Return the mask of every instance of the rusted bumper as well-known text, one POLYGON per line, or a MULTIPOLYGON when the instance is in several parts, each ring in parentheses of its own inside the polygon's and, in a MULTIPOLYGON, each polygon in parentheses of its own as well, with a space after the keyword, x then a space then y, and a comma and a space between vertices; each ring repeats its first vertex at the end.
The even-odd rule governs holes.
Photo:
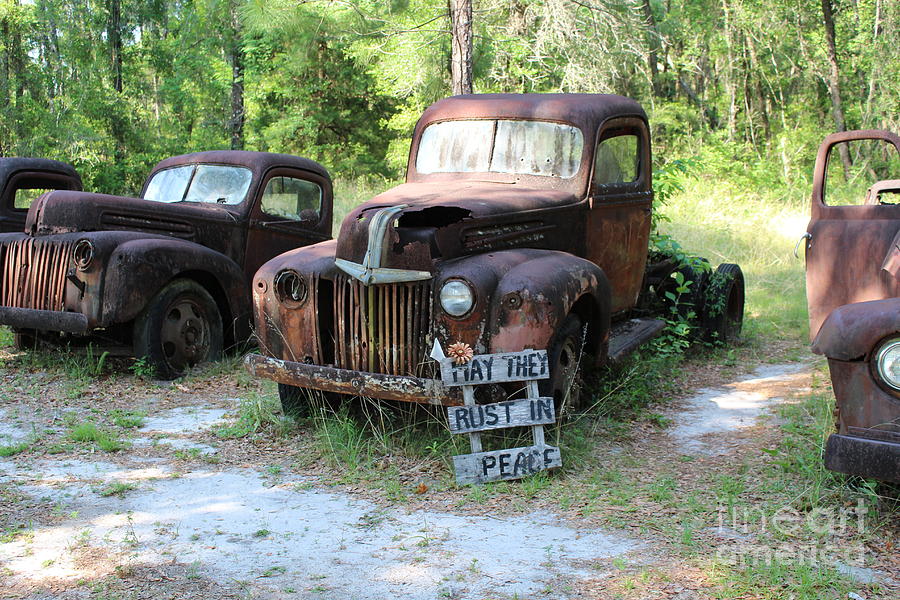
POLYGON ((285 384, 298 387, 358 396, 365 396, 374 398, 442 405, 462 405, 462 398, 458 388, 446 387, 438 380, 363 372, 283 360, 250 353, 245 358, 245 366, 251 374, 285 384))
POLYGON ((0 324, 19 329, 32 329, 46 331, 56 331, 79 334, 84 334, 88 332, 88 318, 81 313, 10 307, 0 307, 0 324))
POLYGON ((824 457, 826 468, 839 472, 869 478, 900 483, 900 444, 892 442, 836 434, 832 434, 827 441, 824 457))

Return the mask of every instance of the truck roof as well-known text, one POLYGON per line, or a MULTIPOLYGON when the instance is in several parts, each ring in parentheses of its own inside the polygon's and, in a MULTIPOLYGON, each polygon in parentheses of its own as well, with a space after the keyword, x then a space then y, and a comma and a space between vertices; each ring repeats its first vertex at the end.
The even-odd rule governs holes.
POLYGON ((312 160, 287 154, 251 151, 227 150, 218 150, 192 153, 171 157, 160 161, 151 171, 148 181, 157 171, 183 165, 207 163, 208 164, 221 164, 247 167, 253 171, 254 179, 263 174, 271 168, 282 167, 296 168, 312 172, 330 180, 329 172, 320 164, 312 160))
POLYGON ((11 175, 16 172, 26 170, 60 172, 80 180, 80 176, 73 166, 67 163, 55 160, 43 158, 17 157, 0 157, 0 181, 4 181, 11 175))
POLYGON ((646 115, 640 104, 632 99, 623 96, 607 94, 552 94, 529 93, 525 94, 479 94, 454 96, 436 102, 426 109, 415 128, 418 135, 426 124, 436 121, 466 118, 520 118, 569 122, 590 133, 608 118, 616 116, 631 116, 646 119, 646 115))

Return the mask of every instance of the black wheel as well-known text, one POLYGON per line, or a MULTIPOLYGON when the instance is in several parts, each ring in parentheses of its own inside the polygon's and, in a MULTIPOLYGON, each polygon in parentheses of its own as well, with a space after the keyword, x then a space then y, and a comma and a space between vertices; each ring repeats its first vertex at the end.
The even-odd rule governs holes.
POLYGON ((309 400, 302 389, 294 386, 278 383, 278 392, 283 414, 289 416, 297 418, 308 416, 309 412, 309 400))
POLYGON ((676 307, 680 317, 687 319, 692 311, 694 315, 692 322, 697 323, 701 318, 705 302, 705 290, 709 277, 709 269, 697 268, 690 265, 682 265, 673 271, 661 284, 657 292, 660 299, 666 307, 671 307, 674 301, 665 294, 668 292, 676 296, 678 303, 676 307), (673 276, 675 272, 681 273, 685 281, 691 281, 687 291, 679 295, 677 291, 678 283, 673 276))
POLYGON ((215 301, 209 293, 196 282, 186 279, 177 279, 168 284, 153 297, 135 321, 133 336, 134 353, 136 357, 147 357, 154 368, 154 375, 162 379, 173 379, 182 375, 190 368, 203 362, 217 360, 222 356, 223 340, 222 321, 215 301))
POLYGON ((725 344, 733 343, 739 338, 742 328, 745 298, 745 285, 743 273, 738 265, 726 263, 719 265, 708 281, 705 292, 705 303, 702 313, 702 322, 703 338, 709 341, 725 344))
POLYGON ((24 351, 27 350, 32 350, 36 349, 37 343, 37 338, 34 330, 15 330, 13 333, 13 345, 16 350, 24 351))
POLYGON ((336 412, 344 401, 345 395, 328 392, 321 392, 314 390, 309 390, 285 384, 278 383, 278 389, 279 397, 284 415, 296 418, 303 418, 316 414, 313 407, 319 407, 330 412, 336 412))
POLYGON ((543 396, 553 397, 559 418, 566 409, 579 407, 582 395, 580 373, 580 360, 584 350, 583 324, 579 316, 574 314, 569 314, 557 329, 551 341, 548 351, 548 358, 550 366, 550 378, 540 382, 539 387, 540 391, 543 396))

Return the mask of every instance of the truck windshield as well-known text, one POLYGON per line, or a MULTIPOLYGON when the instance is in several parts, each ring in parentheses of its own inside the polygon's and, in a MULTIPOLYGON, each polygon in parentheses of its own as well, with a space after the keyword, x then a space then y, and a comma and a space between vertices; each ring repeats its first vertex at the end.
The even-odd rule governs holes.
POLYGON ((577 127, 552 122, 513 120, 457 120, 431 124, 423 131, 416 160, 416 168, 419 173, 478 172, 526 174, 570 179, 579 170, 583 147, 583 134, 577 127))
POLYGON ((144 199, 167 203, 182 202, 196 202, 235 205, 240 203, 244 200, 252 179, 252 173, 249 169, 241 167, 216 165, 204 165, 200 164, 172 168, 157 172, 150 181, 144 194, 144 199))

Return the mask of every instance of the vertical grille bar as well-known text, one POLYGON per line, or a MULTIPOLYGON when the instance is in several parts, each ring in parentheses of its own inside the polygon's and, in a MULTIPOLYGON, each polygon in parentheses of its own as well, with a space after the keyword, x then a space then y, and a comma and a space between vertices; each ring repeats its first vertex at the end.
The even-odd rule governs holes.
POLYGON ((7 307, 57 311, 64 311, 66 274, 70 262, 72 242, 47 241, 25 238, 4 244, 0 256, 3 273, 0 283, 0 303, 7 307))
POLYGON ((421 373, 420 365, 424 363, 431 314, 430 297, 430 282, 401 283, 365 286, 357 280, 341 274, 334 278, 333 316, 334 355, 335 367, 395 375, 415 375, 421 373))

